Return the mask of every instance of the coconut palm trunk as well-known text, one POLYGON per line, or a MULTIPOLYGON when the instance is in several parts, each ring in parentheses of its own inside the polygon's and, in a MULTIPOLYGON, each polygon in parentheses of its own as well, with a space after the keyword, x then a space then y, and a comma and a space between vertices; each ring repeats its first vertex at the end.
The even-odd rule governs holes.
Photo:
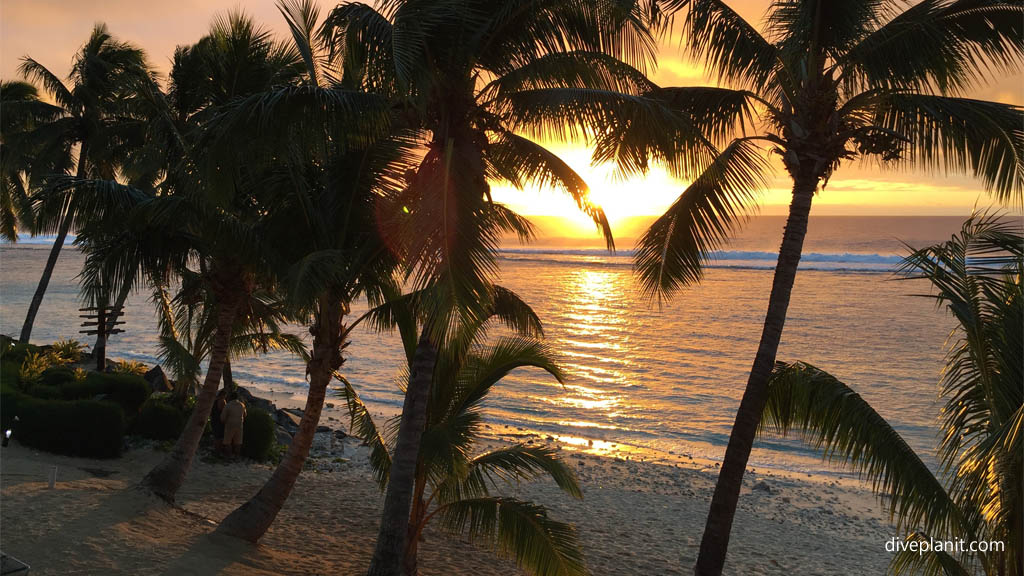
POLYGON ((394 451, 380 527, 374 555, 368 572, 369 576, 401 576, 405 553, 420 444, 427 420, 427 409, 438 351, 430 338, 428 328, 424 328, 414 353, 409 384, 405 397, 398 436, 394 451))
POLYGON ((774 275, 773 284, 759 346, 731 434, 710 508, 695 570, 697 576, 716 576, 721 575, 729 542, 731 527, 733 521, 745 470, 768 394, 768 383, 774 366, 807 229, 812 200, 819 179, 815 174, 795 177, 793 196, 774 275))
POLYGON ((203 385, 200 389, 191 415, 173 450, 165 457, 163 461, 151 470, 142 481, 142 485, 169 502, 173 502, 177 491, 183 483, 199 445, 221 380, 223 367, 227 359, 232 330, 238 308, 237 298, 223 298, 218 302, 217 322, 209 357, 209 363, 203 385))
POLYGON ((303 416, 286 454, 270 478, 254 497, 232 512, 219 526, 218 532, 253 542, 258 541, 271 525, 283 506, 295 484, 307 458, 317 429, 328 386, 335 373, 343 363, 342 353, 346 331, 342 320, 349 307, 335 301, 322 303, 313 332, 313 353, 307 367, 310 378, 309 390, 303 416))
POLYGON ((427 512, 427 502, 423 499, 426 488, 426 475, 417 470, 413 502, 403 563, 403 576, 418 576, 418 545, 427 512))
MULTIPOLYGON (((28 309, 19 338, 20 342, 25 343, 29 342, 35 319, 40 308, 58 259, 73 221, 73 214, 71 210, 71 198, 69 194, 62 207, 62 217, 54 243, 51 249, 38 284, 28 309)), ((86 160, 87 146, 83 145, 79 153, 79 159, 76 177, 83 180, 87 174, 87 165, 86 160)))

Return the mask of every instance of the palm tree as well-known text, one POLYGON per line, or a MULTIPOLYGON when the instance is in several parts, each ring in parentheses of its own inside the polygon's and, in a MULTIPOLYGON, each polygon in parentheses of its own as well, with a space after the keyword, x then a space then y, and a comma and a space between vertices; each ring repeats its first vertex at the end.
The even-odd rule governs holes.
MULTIPOLYGON (((401 563, 404 576, 418 575, 417 552, 427 524, 436 519, 453 535, 467 534, 470 539, 515 560, 519 566, 534 574, 553 575, 587 575, 574 527, 551 519, 543 506, 496 494, 492 490, 549 475, 563 491, 577 499, 583 496, 574 474, 550 447, 521 444, 473 455, 482 426, 482 406, 492 388, 511 371, 524 367, 541 368, 563 383, 566 377, 553 352, 541 340, 541 326, 533 311, 512 292, 496 287, 494 317, 512 328, 513 336, 487 339, 487 322, 461 326, 439 349, 427 411, 428 417, 416 463, 408 532, 401 563)), ((346 381, 342 391, 349 407, 352 429, 366 440, 371 449, 370 460, 382 491, 388 484, 398 416, 386 424, 382 435, 352 386, 346 381)), ((365 315, 378 330, 399 330, 409 366, 413 365, 418 342, 417 309, 431 300, 426 294, 416 293, 393 299, 365 315)))
POLYGON ((172 160, 163 186, 174 192, 148 201, 136 211, 134 219, 151 233, 166 240, 161 245, 175 245, 179 268, 189 263, 198 264, 198 273, 213 306, 213 327, 209 342, 209 363, 190 418, 172 452, 143 479, 143 486, 171 502, 184 480, 197 449, 232 345, 233 331, 253 294, 273 283, 270 261, 274 246, 263 241, 262 229, 270 215, 256 201, 247 182, 256 175, 234 168, 212 146, 213 139, 207 127, 220 108, 237 99, 295 79, 299 69, 299 58, 242 14, 234 13, 214 21, 209 34, 193 45, 176 50, 167 105, 156 119, 172 137, 168 151, 172 160))
POLYGON ((650 157, 664 160, 677 175, 693 181, 638 242, 633 263, 643 291, 660 298, 701 278, 704 263, 754 209, 771 167, 765 151, 777 153, 793 183, 792 198, 758 350, 736 417, 708 515, 696 569, 698 575, 720 575, 744 472, 764 404, 806 232, 812 200, 844 161, 860 158, 877 160, 883 168, 932 169, 975 174, 1000 201, 1021 202, 1024 183, 1024 132, 1020 107, 956 96, 992 73, 1017 70, 1024 52, 1024 6, 996 0, 925 0, 900 13, 891 2, 871 1, 778 0, 769 7, 765 36, 720 0, 670 0, 655 4, 655 19, 670 24, 677 13, 688 50, 728 87, 661 88, 652 84, 638 95, 566 94, 547 100, 548 114, 559 111, 582 118, 610 118, 596 134, 596 160, 615 160, 626 170, 644 170, 650 157))
POLYGON ((38 89, 30 83, 18 81, 3 81, 0 85, 0 106, 4 111, 0 124, 0 238, 12 243, 17 242, 19 229, 27 226, 31 231, 33 223, 32 193, 37 189, 44 175, 64 172, 70 162, 70 155, 39 155, 45 147, 32 142, 31 135, 37 125, 47 123, 61 116, 62 109, 39 99, 38 89))
POLYGON ((407 123, 425 133, 424 154, 397 206, 392 226, 382 223, 407 267, 415 288, 437 285, 437 299, 423 326, 406 393, 378 540, 369 574, 398 575, 408 527, 419 447, 424 428, 437 345, 456 324, 475 322, 488 307, 489 279, 496 270, 497 230, 525 232, 518 218, 508 210, 493 208, 488 180, 505 180, 517 186, 532 182, 562 188, 595 221, 612 247, 610 229, 603 211, 588 201, 586 183, 555 154, 515 130, 533 130, 534 135, 574 136, 591 120, 566 124, 567 115, 532 116, 535 106, 552 88, 633 89, 641 74, 617 60, 618 56, 640 65, 653 55, 654 44, 633 1, 531 0, 527 2, 388 0, 376 8, 360 3, 343 3, 328 15, 324 29, 332 52, 344 52, 345 73, 359 78, 369 91, 394 96, 407 123))
POLYGON ((1020 355, 1024 345, 1024 230, 1016 223, 983 213, 972 216, 950 241, 916 251, 904 260, 904 270, 910 277, 927 279, 934 288, 936 301, 951 313, 958 325, 949 341, 940 395, 943 400, 939 454, 941 475, 937 477, 897 432, 849 386, 822 370, 805 363, 777 363, 770 382, 761 433, 799 431, 803 439, 841 466, 852 468, 871 481, 877 494, 889 497, 888 510, 901 530, 912 530, 906 541, 1000 541, 1006 548, 984 552, 934 550, 922 553, 899 550, 889 567, 892 574, 984 574, 992 576, 1019 576, 1024 573, 1024 441, 1021 433, 1024 422, 1024 374, 1020 355))
POLYGON ((291 30, 294 50, 303 56, 304 72, 299 86, 282 87, 250 97, 222 116, 227 126, 221 129, 231 139, 245 138, 263 150, 254 152, 242 144, 242 160, 250 169, 264 157, 272 171, 259 181, 260 194, 273 217, 265 232, 268 240, 281 247, 278 262, 286 302, 295 319, 309 324, 313 350, 306 358, 309 389, 300 425, 277 469, 256 494, 219 524, 219 532, 255 542, 267 531, 288 497, 304 465, 317 428, 329 384, 343 364, 350 326, 346 325, 353 300, 364 294, 371 303, 379 300, 380 285, 391 285, 397 264, 381 238, 376 224, 379 201, 400 191, 405 170, 414 165, 410 141, 388 136, 388 112, 385 99, 361 92, 357 83, 344 79, 336 64, 321 48, 316 36, 318 10, 311 1, 280 2, 279 7, 291 30), (251 138, 234 126, 232 118, 256 119, 255 124, 265 128, 251 138))
MULTIPOLYGON (((114 179, 118 159, 120 132, 124 126, 124 101, 135 85, 151 76, 143 51, 128 44, 114 40, 104 25, 99 24, 74 59, 68 85, 45 66, 28 57, 24 58, 19 70, 25 78, 38 81, 61 110, 59 116, 51 111, 51 120, 35 127, 32 137, 42 147, 40 163, 63 168, 64 159, 74 147, 78 147, 76 174, 79 179, 92 178, 114 179)), ((65 240, 72 227, 80 220, 89 216, 81 211, 74 194, 68 194, 60 205, 45 211, 37 224, 38 232, 56 232, 56 237, 38 285, 29 306, 19 340, 28 343, 34 322, 65 240)))

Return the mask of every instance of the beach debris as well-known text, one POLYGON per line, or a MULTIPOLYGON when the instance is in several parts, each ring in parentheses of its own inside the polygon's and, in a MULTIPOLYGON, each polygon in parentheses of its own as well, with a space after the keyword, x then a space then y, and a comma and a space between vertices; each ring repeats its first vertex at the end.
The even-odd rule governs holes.
POLYGON ((160 365, 155 365, 143 375, 144 380, 148 383, 153 391, 157 393, 164 392, 171 392, 173 389, 168 378, 160 365))
POLYGON ((763 480, 758 482, 753 486, 752 490, 755 491, 765 492, 765 493, 770 495, 772 492, 772 488, 763 480))
POLYGON ((55 487, 57 476, 58 471, 58 467, 55 465, 51 467, 48 479, 48 489, 54 489, 55 487))

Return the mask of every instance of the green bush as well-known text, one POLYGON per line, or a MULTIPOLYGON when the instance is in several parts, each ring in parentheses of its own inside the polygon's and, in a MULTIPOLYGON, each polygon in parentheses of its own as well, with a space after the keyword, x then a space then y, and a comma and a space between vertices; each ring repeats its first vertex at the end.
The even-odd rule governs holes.
POLYGON ((62 387, 64 397, 68 399, 84 399, 93 398, 102 394, 106 395, 106 399, 114 402, 121 406, 125 414, 130 418, 137 415, 141 406, 151 394, 151 389, 148 383, 141 377, 129 374, 113 374, 94 372, 90 372, 83 381, 76 381, 66 382, 62 387))
POLYGON ((14 418, 18 414, 19 406, 22 401, 26 396, 20 391, 4 382, 0 382, 0 433, 10 428, 14 418))
POLYGON ((57 385, 48 385, 42 382, 31 386, 28 391, 29 395, 36 398, 47 399, 63 399, 63 392, 61 387, 57 385))
POLYGON ((57 366, 46 369, 42 374, 41 379, 41 384, 60 387, 67 383, 75 380, 75 374, 74 369, 64 366, 57 366))
POLYGON ((30 353, 41 353, 41 348, 32 344, 20 343, 5 336, 4 339, 4 345, 0 350, 2 353, 2 360, 15 362, 20 365, 30 353))
POLYGON ((25 445, 46 451, 74 456, 97 457, 101 458, 118 456, 121 452, 124 423, 124 413, 120 406, 111 402, 88 400, 67 401, 61 400, 47 400, 25 397, 19 399, 17 408, 20 421, 15 432, 16 440, 25 445))
POLYGON ((46 354, 38 352, 31 352, 23 360, 19 369, 18 378, 19 382, 23 385, 31 386, 41 381, 43 372, 52 366, 52 362, 50 356, 46 354))
POLYGON ((0 385, 8 386, 13 389, 18 387, 19 383, 18 377, 20 369, 20 362, 12 360, 4 359, 0 364, 0 385))
POLYGON ((179 437, 187 421, 188 415, 179 408, 160 399, 150 398, 142 406, 134 426, 134 433, 144 437, 156 440, 173 440, 179 437))
POLYGON ((241 452, 245 456, 261 462, 268 459, 276 440, 276 424, 273 418, 266 412, 260 409, 250 408, 243 424, 243 443, 241 452))

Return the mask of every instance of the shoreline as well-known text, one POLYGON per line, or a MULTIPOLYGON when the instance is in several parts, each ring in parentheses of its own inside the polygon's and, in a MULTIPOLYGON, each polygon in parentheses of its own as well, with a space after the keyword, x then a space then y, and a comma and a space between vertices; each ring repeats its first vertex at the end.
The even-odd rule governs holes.
MULTIPOLYGON (((569 455, 580 454, 613 462, 635 462, 690 470, 712 474, 716 479, 721 459, 683 453, 671 452, 627 444, 592 440, 592 446, 583 438, 565 435, 550 434, 519 426, 487 422, 486 413, 481 440, 486 446, 505 445, 521 442, 536 442, 553 446, 569 455), (623 451, 615 447, 629 447, 623 451)), ((819 459, 823 470, 801 470, 760 463, 748 465, 746 475, 808 482, 824 486, 831 485, 840 485, 852 488, 864 487, 863 483, 855 473, 842 471, 837 467, 828 467, 827 462, 819 459)), ((305 397, 299 393, 288 393, 269 388, 258 382, 238 383, 258 397, 273 402, 277 408, 297 409, 302 410, 305 404, 305 397)), ((348 412, 343 399, 330 396, 330 391, 321 414, 320 425, 343 429, 348 434, 348 412)), ((386 411, 369 406, 372 417, 379 427, 387 419, 400 414, 400 406, 386 411)))

